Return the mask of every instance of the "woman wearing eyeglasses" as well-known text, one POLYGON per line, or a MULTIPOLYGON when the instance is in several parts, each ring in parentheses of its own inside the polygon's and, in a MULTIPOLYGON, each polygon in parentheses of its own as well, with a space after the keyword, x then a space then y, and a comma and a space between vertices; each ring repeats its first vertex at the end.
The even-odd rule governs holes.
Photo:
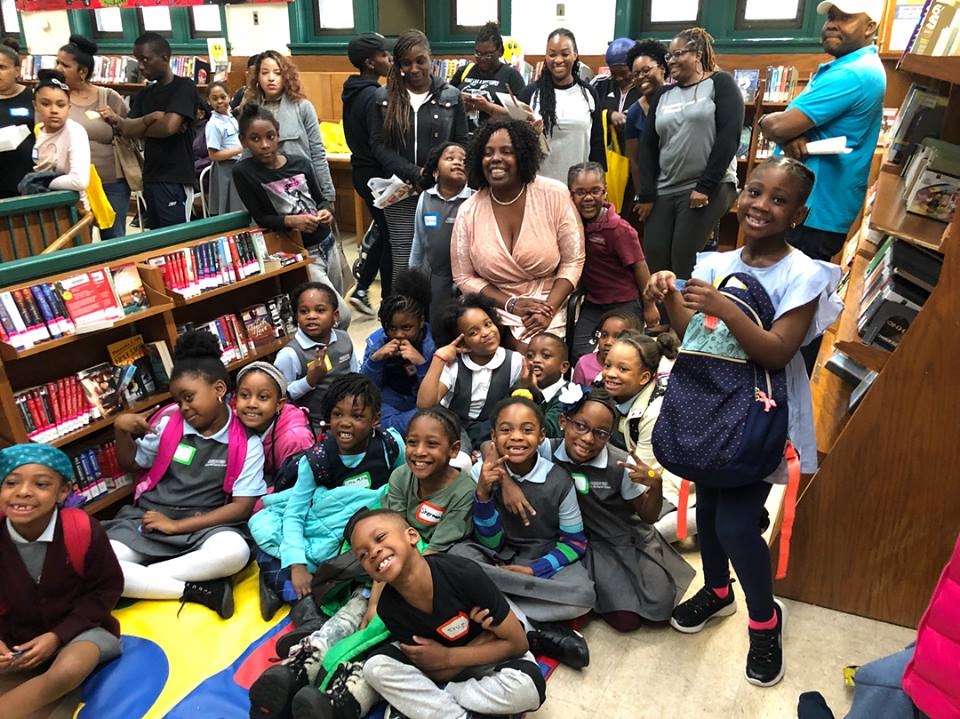
POLYGON ((451 80, 451 84, 461 90, 468 119, 468 129, 471 134, 492 116, 507 116, 507 111, 497 98, 497 93, 518 95, 524 88, 525 84, 521 75, 515 68, 501 61, 505 46, 497 22, 489 22, 478 31, 475 43, 475 60, 461 67, 451 80))
POLYGON ((640 142, 639 164, 640 184, 638 217, 645 221, 644 246, 650 271, 671 270, 680 278, 690 278, 696 254, 702 250, 712 230, 734 202, 737 192, 736 157, 744 115, 743 99, 731 75, 717 68, 711 35, 701 28, 692 28, 680 32, 672 41, 666 54, 667 67, 675 84, 665 87, 648 98, 650 107, 640 142))
MULTIPOLYGON (((640 187, 639 150, 640 140, 650 106, 649 102, 651 97, 664 86, 668 73, 666 58, 667 47, 657 39, 646 39, 637 42, 627 55, 627 64, 630 69, 634 84, 640 94, 639 100, 628 108, 625 125, 625 152, 630 161, 631 182, 632 188, 628 185, 628 190, 640 187)), ((635 216, 640 207, 633 194, 630 202, 624 204, 624 216, 635 216)))

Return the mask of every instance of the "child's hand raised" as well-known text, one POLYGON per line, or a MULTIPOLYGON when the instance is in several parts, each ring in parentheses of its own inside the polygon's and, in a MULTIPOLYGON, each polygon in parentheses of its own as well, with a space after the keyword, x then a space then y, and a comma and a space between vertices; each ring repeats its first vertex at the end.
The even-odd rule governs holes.
POLYGON ((399 354, 401 341, 399 340, 391 340, 387 342, 379 349, 371 355, 371 360, 376 361, 382 361, 388 358, 399 354))
POLYGON ((686 284, 683 291, 683 300, 685 308, 723 319, 730 309, 735 309, 733 302, 717 290, 712 284, 699 279, 689 279, 686 284))
POLYGON ((536 375, 533 372, 532 367, 528 359, 525 356, 522 361, 522 369, 518 381, 519 387, 530 388, 536 388, 538 387, 536 375))
POLYGON ((307 365, 306 380, 311 387, 315 387, 324 378, 328 371, 326 349, 325 347, 316 347, 316 359, 307 365))
POLYGON ((491 450, 484 453, 484 457, 477 486, 477 492, 478 498, 482 501, 488 501, 492 492, 493 486, 499 483, 506 476, 506 472, 503 466, 507 459, 507 456, 497 457, 495 451, 491 450))
POLYGON ((451 343, 439 348, 435 351, 434 356, 438 357, 447 364, 451 364, 455 361, 458 354, 463 353, 467 351, 463 343, 465 335, 461 334, 451 343))
POLYGON ((412 343, 407 340, 398 341, 399 347, 398 352, 401 357, 408 362, 414 365, 419 366, 424 364, 426 360, 420 352, 416 350, 412 343))
POLYGON ((619 461, 618 465, 625 468, 631 481, 635 484, 640 484, 652 489, 657 485, 662 483, 662 474, 653 469, 645 463, 633 452, 628 455, 633 462, 627 462, 619 461))
POLYGON ((151 425, 147 419, 150 412, 140 414, 128 413, 121 414, 114 421, 114 429, 138 437, 148 434, 156 434, 156 429, 151 425))
POLYGON ((670 271, 660 271, 653 274, 650 278, 644 292, 644 299, 650 302, 662 302, 669 292, 676 291, 676 274, 670 271))

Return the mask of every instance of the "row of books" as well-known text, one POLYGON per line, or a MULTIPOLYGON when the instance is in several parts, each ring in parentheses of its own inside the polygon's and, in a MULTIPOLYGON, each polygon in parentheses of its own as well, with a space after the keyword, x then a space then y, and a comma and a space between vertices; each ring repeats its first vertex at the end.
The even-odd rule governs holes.
POLYGON ((904 165, 916 150, 918 144, 926 137, 939 137, 945 121, 948 98, 935 91, 916 83, 912 83, 897 113, 896 118, 889 133, 888 148, 885 159, 890 163, 904 165))
POLYGON ((205 291, 227 285, 264 272, 268 254, 263 234, 260 230, 222 237, 149 259, 145 262, 160 269, 166 287, 186 298, 194 297, 205 291))
POLYGON ((799 79, 799 72, 795 66, 768 66, 766 72, 766 83, 763 98, 763 102, 781 103, 790 101, 795 97, 797 84, 799 79))
POLYGON ((206 59, 196 56, 173 56, 170 61, 171 67, 175 75, 192 79, 196 84, 207 84, 211 78, 211 65, 206 59))
MULTIPOLYGON (((94 59, 94 71, 90 81, 97 83, 135 83, 141 80, 136 60, 129 56, 116 56, 96 55, 94 59)), ((210 80, 211 65, 205 58, 194 56, 178 56, 171 57, 170 63, 175 75, 191 78, 198 84, 205 84, 210 80)), ((56 55, 26 55, 21 58, 21 80, 36 80, 41 69, 54 69, 57 61, 56 55)))
POLYGON ((0 340, 18 349, 27 349, 43 342, 79 333, 101 329, 123 317, 143 310, 149 305, 138 270, 133 262, 123 265, 84 272, 54 283, 43 283, 0 293, 0 340))
POLYGON ((434 59, 432 65, 433 74, 438 77, 449 81, 453 79, 460 67, 469 64, 469 60, 462 58, 456 59, 434 59))
POLYGON ((942 267, 942 255, 925 249, 893 236, 888 236, 866 268, 858 318, 858 333, 864 343, 892 351, 898 344, 937 283, 942 267))
POLYGON ((107 441, 84 448, 70 457, 74 470, 73 491, 84 503, 88 503, 112 491, 133 483, 134 477, 129 473, 123 471, 119 464, 115 441, 107 441))
POLYGON ((960 55, 960 4, 955 0, 927 0, 920 19, 907 46, 905 54, 911 54, 933 56, 953 56, 960 55))
POLYGON ((917 151, 903 168, 904 186, 904 197, 907 212, 922 215, 938 221, 949 222, 953 217, 960 199, 960 146, 930 137, 922 140, 917 151))

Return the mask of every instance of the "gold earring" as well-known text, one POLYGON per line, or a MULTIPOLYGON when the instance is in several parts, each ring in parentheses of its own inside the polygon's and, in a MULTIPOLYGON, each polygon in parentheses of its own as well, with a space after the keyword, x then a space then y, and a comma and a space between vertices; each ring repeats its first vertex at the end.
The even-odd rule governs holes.
POLYGON ((797 223, 796 222, 792 222, 790 226, 792 229, 797 227, 797 223))

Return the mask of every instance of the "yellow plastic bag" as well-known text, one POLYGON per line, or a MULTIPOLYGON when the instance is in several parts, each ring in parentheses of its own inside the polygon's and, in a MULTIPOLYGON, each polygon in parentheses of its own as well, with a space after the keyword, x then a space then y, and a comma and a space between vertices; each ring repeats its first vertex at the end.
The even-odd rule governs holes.
MULTIPOLYGON (((621 212, 626 187, 629 180, 629 159, 621 153, 616 130, 610 132, 612 143, 607 145, 606 152, 607 169, 606 173, 607 195, 608 199, 614 206, 617 212, 621 212)), ((608 138, 608 111, 604 110, 602 114, 602 123, 604 138, 608 138)))
POLYGON ((346 142, 342 121, 337 123, 324 121, 320 123, 320 131, 322 140, 327 153, 340 154, 349 154, 351 151, 346 142))
POLYGON ((94 217, 95 224, 102 229, 107 229, 112 227, 115 221, 116 215, 106 196, 100 179, 94 165, 90 165, 90 177, 89 184, 86 190, 87 199, 94 217))

